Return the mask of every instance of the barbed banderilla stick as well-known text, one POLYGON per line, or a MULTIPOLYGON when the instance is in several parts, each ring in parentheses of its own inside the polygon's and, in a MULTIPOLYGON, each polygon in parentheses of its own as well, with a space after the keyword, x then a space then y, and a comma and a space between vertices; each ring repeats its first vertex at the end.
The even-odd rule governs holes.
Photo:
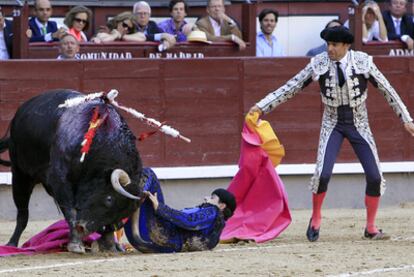
POLYGON ((180 134, 180 132, 170 126, 166 125, 164 125, 160 122, 152 118, 148 118, 148 117, 132 108, 130 108, 120 105, 114 100, 117 95, 118 95, 118 91, 113 89, 113 90, 109 91, 106 96, 110 103, 117 107, 118 108, 128 113, 149 125, 149 126, 157 128, 162 132, 167 135, 171 136, 175 138, 180 138, 188 143, 192 142, 190 141, 192 140, 180 134))

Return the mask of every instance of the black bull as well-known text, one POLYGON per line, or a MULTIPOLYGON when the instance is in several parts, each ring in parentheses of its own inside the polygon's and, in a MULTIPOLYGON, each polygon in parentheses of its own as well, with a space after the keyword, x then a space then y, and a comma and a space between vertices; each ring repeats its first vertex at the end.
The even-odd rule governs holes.
MULTIPOLYGON (((70 241, 68 245, 68 251, 83 253, 85 250, 81 240, 87 234, 97 231, 102 234, 99 244, 101 250, 116 250, 113 235, 114 226, 119 225, 122 219, 128 217, 138 208, 142 191, 140 180, 142 169, 142 163, 135 145, 135 137, 123 119, 113 106, 100 99, 85 101, 78 105, 68 108, 59 108, 67 99, 82 96, 79 92, 66 90, 55 90, 35 97, 24 103, 17 111, 11 123, 9 136, 0 141, 1 152, 9 150, 11 163, 13 198, 18 211, 16 226, 8 245, 17 246, 21 235, 27 225, 29 213, 28 206, 31 194, 35 184, 41 183, 58 205, 70 227, 70 241), (81 144, 88 129, 92 115, 97 108, 100 118, 106 118, 97 130, 89 151, 82 163, 80 162, 81 152, 81 144)), ((5 166, 7 161, 1 161, 5 166)))

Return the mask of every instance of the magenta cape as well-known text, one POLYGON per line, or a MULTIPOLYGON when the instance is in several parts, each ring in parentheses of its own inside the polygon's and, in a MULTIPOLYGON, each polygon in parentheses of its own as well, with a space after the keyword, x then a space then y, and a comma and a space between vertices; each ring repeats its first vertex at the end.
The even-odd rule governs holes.
POLYGON ((287 228, 291 221, 291 216, 288 206, 287 195, 284 186, 266 152, 260 147, 261 143, 260 137, 255 133, 250 131, 245 124, 243 129, 241 151, 239 163, 239 170, 233 179, 228 188, 236 197, 237 207, 234 214, 227 222, 220 239, 224 241, 235 239, 242 239, 253 240, 259 243, 263 242, 276 238, 281 232, 287 228))
MULTIPOLYGON (((38 234, 34 236, 22 245, 22 247, 0 246, 0 257, 21 254, 30 255, 38 253, 47 253, 54 252, 67 251, 66 246, 69 241, 69 228, 67 223, 65 220, 61 220, 51 225, 44 230, 38 234)), ((98 239, 101 235, 94 233, 84 238, 84 242, 89 244, 98 239)))

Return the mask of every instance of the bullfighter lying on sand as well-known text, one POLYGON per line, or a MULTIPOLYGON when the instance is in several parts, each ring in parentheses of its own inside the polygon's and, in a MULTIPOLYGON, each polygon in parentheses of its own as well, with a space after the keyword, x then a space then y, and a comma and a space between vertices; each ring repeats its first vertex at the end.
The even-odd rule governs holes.
POLYGON ((180 210, 176 210, 169 207, 165 204, 162 191, 158 180, 154 172, 149 168, 144 168, 142 177, 147 179, 144 186, 144 190, 148 197, 141 206, 125 225, 125 232, 129 242, 138 250, 145 253, 158 252, 166 253, 177 252, 200 251, 214 248, 219 242, 221 233, 225 225, 225 221, 232 216, 236 206, 236 201, 232 193, 224 189, 217 189, 212 192, 211 197, 206 197, 205 202, 197 207, 180 210))

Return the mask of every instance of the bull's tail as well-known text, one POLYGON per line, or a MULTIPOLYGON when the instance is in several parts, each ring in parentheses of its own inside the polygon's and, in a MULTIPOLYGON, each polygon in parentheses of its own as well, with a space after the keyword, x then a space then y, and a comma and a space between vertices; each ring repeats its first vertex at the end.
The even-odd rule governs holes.
MULTIPOLYGON (((2 138, 0 140, 0 154, 8 150, 9 148, 10 137, 7 135, 8 131, 7 131, 6 135, 2 138)), ((9 166, 11 166, 11 162, 6 160, 4 160, 0 158, 0 165, 9 166)))

